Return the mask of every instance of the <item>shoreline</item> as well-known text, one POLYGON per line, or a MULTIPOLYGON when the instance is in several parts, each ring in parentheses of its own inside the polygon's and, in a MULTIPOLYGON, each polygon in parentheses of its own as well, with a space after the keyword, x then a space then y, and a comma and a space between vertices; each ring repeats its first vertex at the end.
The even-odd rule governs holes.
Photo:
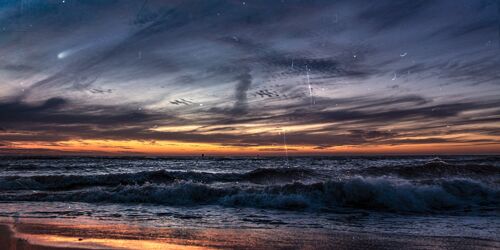
POLYGON ((187 249, 191 250, 208 249, 382 249, 500 249, 500 242, 495 240, 463 237, 431 236, 395 235, 367 233, 339 232, 323 229, 300 229, 296 228, 282 229, 218 229, 208 228, 204 229, 184 228, 163 228, 121 224, 94 224, 86 222, 76 223, 69 221, 52 222, 40 220, 23 218, 20 222, 0 220, 0 248, 8 250, 72 250, 95 249, 187 249))

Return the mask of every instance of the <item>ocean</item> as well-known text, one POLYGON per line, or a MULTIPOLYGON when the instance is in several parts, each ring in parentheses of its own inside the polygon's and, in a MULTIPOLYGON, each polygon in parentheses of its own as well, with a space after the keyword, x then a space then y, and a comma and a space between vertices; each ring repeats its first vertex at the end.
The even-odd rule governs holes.
POLYGON ((0 216, 17 220, 25 218, 66 219, 77 219, 171 228, 241 228, 306 229, 430 236, 458 236, 500 240, 500 156, 456 156, 312 157, 279 157, 257 158, 190 157, 170 158, 148 157, 9 157, 0 157, 0 216))

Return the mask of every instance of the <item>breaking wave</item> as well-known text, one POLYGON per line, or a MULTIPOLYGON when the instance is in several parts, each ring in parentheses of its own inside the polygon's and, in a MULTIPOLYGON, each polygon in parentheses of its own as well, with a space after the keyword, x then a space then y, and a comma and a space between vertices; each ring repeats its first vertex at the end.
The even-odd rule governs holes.
POLYGON ((294 183, 279 185, 258 186, 254 185, 228 185, 218 186, 188 181, 177 181, 162 184, 154 183, 123 185, 112 187, 94 187, 76 190, 59 192, 44 191, 15 193, 4 192, 0 197, 0 201, 63 201, 97 203, 145 203, 178 206, 217 205, 232 207, 245 207, 296 210, 327 211, 342 208, 355 208, 369 210, 402 213, 421 213, 453 211, 468 211, 476 209, 493 209, 500 204, 500 189, 496 186, 489 186, 477 181, 462 179, 441 180, 425 184, 392 179, 354 177, 349 179, 335 181, 331 180, 312 184, 294 183))
POLYGON ((88 175, 51 175, 29 176, 12 176, 0 177, 0 190, 67 190, 97 186, 139 185, 142 185, 147 183, 166 184, 182 180, 194 182, 208 183, 217 182, 246 182, 262 184, 273 183, 291 182, 314 176, 314 170, 303 168, 259 168, 246 173, 214 173, 190 171, 169 171, 165 170, 147 171, 132 173, 106 174, 88 175))
POLYGON ((433 160, 421 165, 405 166, 393 166, 373 167, 369 167, 359 171, 359 173, 378 176, 383 175, 388 175, 392 174, 407 178, 420 177, 426 177, 439 178, 449 176, 462 176, 473 177, 496 176, 500 177, 500 167, 491 165, 479 164, 451 164, 439 159, 435 159, 433 160))

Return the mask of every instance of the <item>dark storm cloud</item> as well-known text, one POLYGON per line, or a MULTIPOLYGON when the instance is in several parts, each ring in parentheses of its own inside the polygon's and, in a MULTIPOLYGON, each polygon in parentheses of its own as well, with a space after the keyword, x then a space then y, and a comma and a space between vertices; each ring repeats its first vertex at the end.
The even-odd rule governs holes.
POLYGON ((152 114, 124 107, 88 106, 76 106, 69 103, 64 99, 60 98, 52 98, 38 104, 27 104, 18 100, 0 103, 0 123, 3 127, 16 129, 33 127, 50 124, 59 125, 75 125, 86 124, 96 126, 116 126, 116 124, 125 125, 136 125, 157 120, 173 118, 165 114, 152 114))
MULTIPOLYGON (((148 141, 155 140, 169 140, 189 142, 220 143, 224 145, 273 145, 281 143, 282 137, 277 132, 258 134, 247 133, 243 134, 226 134, 229 128, 212 129, 210 134, 195 130, 182 132, 165 132, 149 130, 152 122, 162 122, 168 117, 134 112, 110 115, 108 111, 100 115, 91 115, 89 111, 102 109, 95 107, 87 107, 87 112, 76 115, 69 111, 63 111, 67 103, 61 99, 50 99, 36 106, 30 106, 20 103, 4 103, 0 105, 1 109, 20 114, 7 120, 7 113, 0 113, 4 126, 15 128, 20 133, 0 135, 0 139, 7 141, 58 141, 70 139, 93 139, 140 140, 148 141), (115 128, 115 124, 127 125, 131 128, 115 128)), ((449 116, 455 116, 464 111, 485 108, 495 108, 500 103, 467 103, 460 105, 443 105, 403 111, 397 110, 380 113, 373 113, 355 109, 337 111, 295 112, 283 115, 287 117, 299 116, 304 118, 298 118, 286 121, 288 125, 303 124, 304 120, 312 123, 321 122, 338 122, 352 125, 354 124, 361 129, 352 129, 345 132, 337 131, 341 124, 334 127, 286 134, 288 143, 295 145, 316 145, 324 148, 342 145, 358 145, 368 143, 383 143, 396 144, 453 142, 458 140, 441 139, 425 140, 407 140, 395 139, 399 136, 398 132, 370 130, 364 130, 360 128, 372 127, 383 124, 388 120, 394 123, 418 118, 421 121, 431 121, 449 116)), ((282 122, 283 116, 275 117, 267 117, 255 118, 255 121, 271 123, 282 122)), ((207 118, 202 122, 210 122, 214 125, 222 125, 228 122, 207 118)), ((184 121, 188 124, 200 124, 196 121, 184 121)), ((400 103, 407 103, 405 99, 400 103)), ((249 122, 245 120, 237 122, 249 122)))
POLYGON ((4 121, 7 120, 9 115, 18 116, 16 115, 23 114, 32 115, 49 110, 55 110, 65 105, 66 101, 61 98, 51 98, 38 105, 29 105, 21 103, 16 100, 9 102, 0 103, 0 115, 4 121))

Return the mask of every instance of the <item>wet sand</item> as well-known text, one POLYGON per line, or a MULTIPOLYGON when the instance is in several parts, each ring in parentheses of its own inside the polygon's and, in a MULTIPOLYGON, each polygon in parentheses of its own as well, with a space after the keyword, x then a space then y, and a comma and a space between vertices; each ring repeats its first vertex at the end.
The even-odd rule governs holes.
POLYGON ((22 222, 7 222, 3 221, 0 225, 0 249, 12 250, 91 249, 251 249, 500 249, 500 242, 491 240, 471 238, 447 237, 427 237, 404 235, 392 235, 361 233, 337 232, 320 229, 288 229, 284 228, 274 229, 187 229, 161 228, 115 224, 89 224, 88 222, 78 223, 78 221, 60 221, 28 220, 24 218, 22 222))
POLYGON ((14 231, 12 230, 11 225, 4 224, 0 224, 0 249, 11 250, 23 249, 36 250, 63 250, 61 249, 68 250, 74 250, 87 249, 85 248, 59 247, 55 246, 49 246, 51 245, 46 246, 31 242, 23 238, 18 237, 14 231))

